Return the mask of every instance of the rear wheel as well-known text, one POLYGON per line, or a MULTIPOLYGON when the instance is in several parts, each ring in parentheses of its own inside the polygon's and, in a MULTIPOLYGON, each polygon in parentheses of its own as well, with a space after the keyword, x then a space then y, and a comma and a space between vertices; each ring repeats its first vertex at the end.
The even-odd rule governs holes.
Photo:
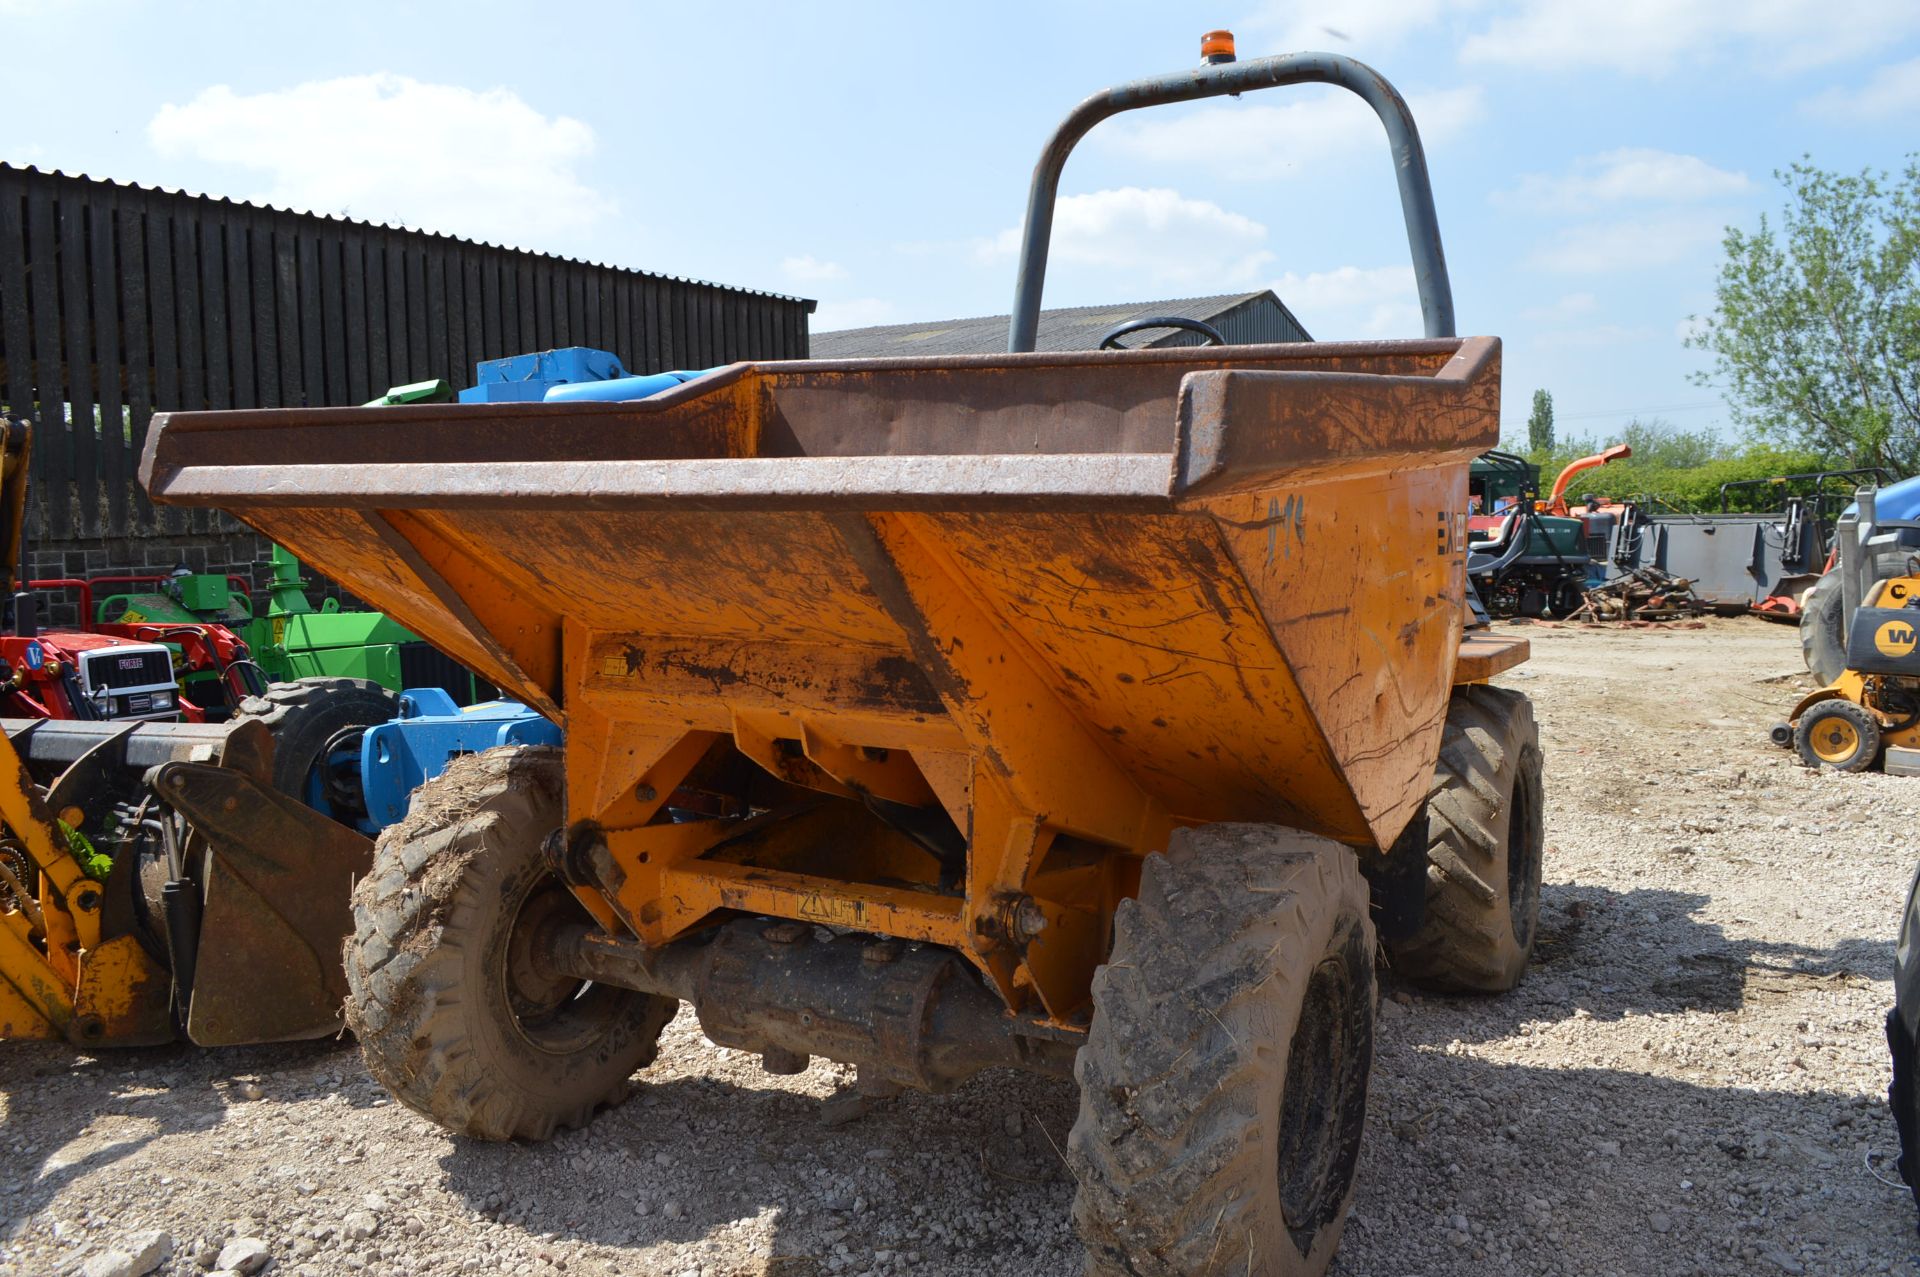
POLYGON ((1537 924, 1544 856, 1542 757, 1530 701, 1519 693, 1480 684, 1454 689, 1428 807, 1429 836, 1426 914, 1414 935, 1385 946, 1395 971, 1416 983, 1444 991, 1494 993, 1513 988, 1525 972, 1537 924))
POLYGON ((1831 570, 1814 582, 1802 597, 1802 609, 1799 625, 1799 635, 1806 666, 1822 684, 1831 684, 1846 668, 1840 577, 1831 570))
POLYGON ((1219 825, 1175 832, 1167 853, 1146 859, 1139 896, 1118 908, 1112 956, 1094 977, 1094 1019, 1076 1062, 1081 1104, 1068 1147, 1078 1186, 1073 1210, 1093 1274, 1162 1277, 1222 1274, 1302 1275, 1324 1273, 1338 1244, 1352 1194, 1371 1066, 1376 988, 1367 892, 1351 850, 1318 837, 1272 826, 1219 825))
POLYGON ((1798 755, 1807 766, 1850 772, 1862 771, 1872 766, 1880 753, 1882 733, 1878 720, 1865 708, 1850 701, 1831 699, 1815 703, 1802 715, 1794 730, 1793 742, 1798 755))
POLYGON ((273 785, 281 792, 347 825, 357 825, 368 816, 360 776, 360 741, 367 727, 390 721, 399 713, 396 693, 370 680, 317 677, 269 685, 265 695, 248 697, 239 706, 236 719, 258 719, 266 724, 274 739, 273 785))
POLYGON ((658 1037, 677 1007, 674 1000, 565 978, 545 970, 534 954, 533 938, 552 923, 589 916, 546 866, 540 845, 564 820, 562 756, 555 748, 506 747, 455 759, 444 773, 416 791, 409 816, 380 835, 373 871, 353 892, 355 934, 347 941, 348 1019, 372 1074, 400 1101, 456 1133, 483 1140, 540 1139, 587 1122, 598 1108, 624 1100, 630 1076, 655 1058, 658 1037))
MULTIPOLYGON (((1845 613, 1840 573, 1837 568, 1821 575, 1802 595, 1799 634, 1806 666, 1824 685, 1836 681, 1847 667, 1844 617, 1845 613)), ((1863 583, 1863 590, 1874 582, 1905 574, 1912 549, 1900 549, 1875 553, 1863 583)))

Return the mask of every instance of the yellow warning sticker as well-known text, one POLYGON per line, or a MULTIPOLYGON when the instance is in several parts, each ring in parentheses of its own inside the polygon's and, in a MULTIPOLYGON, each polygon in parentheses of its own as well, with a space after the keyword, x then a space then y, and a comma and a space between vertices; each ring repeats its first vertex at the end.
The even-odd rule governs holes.
POLYGON ((864 902, 814 892, 803 895, 796 910, 801 918, 831 926, 862 928, 865 924, 864 902))

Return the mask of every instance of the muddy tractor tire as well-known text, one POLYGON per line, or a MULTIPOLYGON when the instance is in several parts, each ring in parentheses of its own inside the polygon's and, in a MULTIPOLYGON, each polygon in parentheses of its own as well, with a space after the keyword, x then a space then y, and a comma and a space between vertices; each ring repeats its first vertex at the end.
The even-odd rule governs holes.
POLYGON ((274 740, 273 785, 277 790, 348 825, 367 815, 359 772, 359 741, 367 727, 387 722, 398 716, 398 695, 378 683, 361 679, 316 677, 269 685, 266 695, 245 697, 234 718, 259 720, 268 727, 274 740))
POLYGON ((1092 1274, 1138 1277, 1206 1277, 1221 1274, 1291 1277, 1324 1272, 1338 1244, 1352 1195, 1372 1060, 1376 983, 1368 894, 1352 850, 1318 837, 1269 825, 1223 824, 1175 832, 1167 853, 1146 858, 1138 897, 1120 904, 1110 959, 1093 977, 1093 1024, 1075 1065, 1081 1100, 1067 1151, 1078 1185, 1073 1212, 1092 1274))
POLYGON ((1428 811, 1428 870, 1424 920, 1414 935, 1385 946, 1395 972, 1422 986, 1446 992, 1497 993, 1513 988, 1524 975, 1537 927, 1544 847, 1542 757, 1530 701, 1520 693, 1484 685, 1456 688, 1449 710, 1428 811))
POLYGON ((1830 571, 1816 580, 1802 596, 1802 611, 1799 623, 1799 637, 1806 666, 1822 684, 1831 684, 1846 668, 1841 581, 1837 571, 1830 571))
POLYGON ((445 772, 416 791, 408 817, 382 833, 372 871, 353 893, 354 933, 347 942, 348 1024, 358 1038, 369 1070, 398 1100, 455 1133, 482 1140, 541 1139, 584 1124, 600 1109, 625 1099, 631 1075, 654 1060, 660 1033, 676 1009, 675 1000, 567 979, 542 970, 529 954, 531 936, 555 921, 588 916, 545 864, 541 843, 565 820, 562 754, 553 748, 505 747, 454 760, 445 772))

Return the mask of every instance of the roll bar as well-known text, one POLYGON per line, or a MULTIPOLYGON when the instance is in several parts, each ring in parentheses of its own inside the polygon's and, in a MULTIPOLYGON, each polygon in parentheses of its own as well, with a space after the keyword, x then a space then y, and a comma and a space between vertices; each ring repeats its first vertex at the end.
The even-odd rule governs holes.
POLYGON ((1372 107, 1387 133, 1395 169, 1427 337, 1457 337, 1451 292, 1424 153, 1413 117, 1400 93, 1378 72, 1350 57, 1326 53, 1300 53, 1198 67, 1114 86, 1086 98, 1062 121, 1043 150, 1032 176, 1007 347, 1014 354, 1034 350, 1060 174, 1075 145, 1099 122, 1125 111, 1300 83, 1327 83, 1355 92, 1372 107))

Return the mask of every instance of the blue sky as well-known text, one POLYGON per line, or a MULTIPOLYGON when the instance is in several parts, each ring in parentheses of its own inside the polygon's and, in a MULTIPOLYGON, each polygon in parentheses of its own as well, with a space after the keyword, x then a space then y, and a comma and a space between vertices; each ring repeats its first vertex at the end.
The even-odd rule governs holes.
MULTIPOLYGON (((1830 168, 1897 167, 1914 142, 1920 107, 1920 4, 1912 0, 1366 0, 1283 3, 1071 0, 933 5, 819 4, 162 4, 120 0, 0 0, 0 46, 10 50, 0 160, 333 212, 821 299, 815 329, 1004 312, 1012 290, 1012 239, 1039 144, 1075 100, 1109 83, 1190 65, 1204 29, 1231 26, 1244 57, 1318 47, 1368 60, 1408 94, 1425 135, 1462 330, 1505 338, 1508 428, 1520 430, 1533 387, 1554 391, 1563 434, 1605 435, 1636 413, 1690 428, 1724 428, 1719 396, 1687 381, 1702 360, 1680 345, 1688 316, 1709 308, 1721 231, 1780 204, 1772 172, 1804 152, 1830 168)), ((1280 89, 1229 102, 1127 116, 1096 129, 1068 167, 1047 304, 1090 304, 1273 286, 1319 338, 1418 336, 1418 314, 1385 144, 1364 105, 1328 89, 1280 89)))

